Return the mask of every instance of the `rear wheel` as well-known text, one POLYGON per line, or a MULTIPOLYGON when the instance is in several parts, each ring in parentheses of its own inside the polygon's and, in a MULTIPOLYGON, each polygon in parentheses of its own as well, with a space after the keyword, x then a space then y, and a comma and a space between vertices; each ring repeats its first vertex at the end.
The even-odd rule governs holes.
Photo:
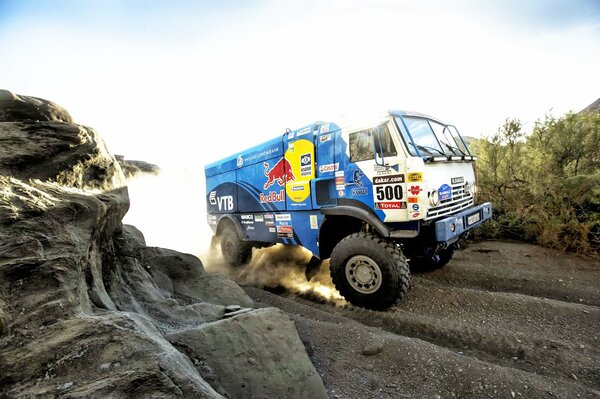
POLYGON ((228 223, 224 228, 221 234, 221 241, 220 243, 222 255, 226 262, 233 266, 237 267, 249 263, 252 255, 252 245, 249 241, 244 241, 239 238, 234 226, 228 223))
POLYGON ((393 243, 371 234, 361 233, 355 233, 345 238, 337 244, 333 250, 330 262, 331 276, 334 283, 339 292, 352 304, 370 309, 378 310, 385 309, 393 305, 405 295, 410 285, 410 273, 407 261, 399 247, 393 243))

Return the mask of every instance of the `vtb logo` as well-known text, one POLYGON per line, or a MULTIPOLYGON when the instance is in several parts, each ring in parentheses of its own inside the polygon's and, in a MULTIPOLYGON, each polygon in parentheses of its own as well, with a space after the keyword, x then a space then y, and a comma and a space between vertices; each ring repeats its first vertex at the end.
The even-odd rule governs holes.
POLYGON ((214 206, 218 206, 219 211, 225 210, 230 211, 234 210, 233 196, 229 195, 223 196, 216 196, 216 191, 212 191, 209 195, 209 201, 210 205, 214 206))
POLYGON ((276 182, 282 187, 287 181, 294 181, 295 179, 291 166, 288 161, 288 160, 283 157, 269 170, 269 164, 266 162, 264 162, 264 173, 268 180, 263 187, 265 190, 276 182))

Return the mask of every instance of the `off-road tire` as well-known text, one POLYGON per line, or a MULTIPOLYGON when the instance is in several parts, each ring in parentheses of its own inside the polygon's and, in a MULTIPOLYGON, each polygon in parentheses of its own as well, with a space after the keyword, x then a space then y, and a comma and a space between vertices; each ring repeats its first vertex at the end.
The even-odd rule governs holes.
POLYGON ((410 270, 406 259, 399 246, 376 235, 364 233, 355 233, 341 240, 333 250, 330 261, 330 272, 334 285, 344 298, 354 305, 374 310, 383 310, 392 306, 405 296, 410 286, 410 270), (381 273, 381 285, 373 293, 363 293, 354 288, 347 277, 346 269, 351 259, 358 255, 366 256, 376 263, 381 273))
POLYGON ((224 228, 220 236, 220 240, 221 252, 225 261, 232 266, 237 267, 249 263, 252 255, 252 246, 251 242, 241 240, 238 235, 233 226, 227 224, 224 228))
POLYGON ((449 263, 452 258, 454 254, 454 247, 452 246, 443 250, 438 253, 439 259, 434 260, 429 257, 416 257, 410 260, 410 267, 412 271, 428 272, 440 269, 449 263))

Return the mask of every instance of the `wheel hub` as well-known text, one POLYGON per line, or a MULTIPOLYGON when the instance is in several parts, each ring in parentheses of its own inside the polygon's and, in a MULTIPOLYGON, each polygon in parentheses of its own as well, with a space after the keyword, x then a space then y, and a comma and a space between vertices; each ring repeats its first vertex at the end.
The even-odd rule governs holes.
POLYGON ((352 257, 347 261, 345 270, 347 279, 353 289, 364 294, 370 294, 376 291, 380 288, 382 280, 382 275, 381 270, 375 261, 369 257, 364 255, 357 255, 352 257))

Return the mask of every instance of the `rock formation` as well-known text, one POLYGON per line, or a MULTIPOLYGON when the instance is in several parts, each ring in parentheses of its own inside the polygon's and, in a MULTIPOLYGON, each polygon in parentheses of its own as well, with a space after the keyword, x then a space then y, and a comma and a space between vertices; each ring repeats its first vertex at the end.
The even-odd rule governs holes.
POLYGON ((236 397, 327 397, 322 381, 309 360, 292 321, 280 311, 272 308, 254 310, 252 301, 239 286, 223 277, 207 274, 198 258, 170 250, 146 246, 141 232, 131 226, 122 226, 121 219, 130 207, 122 169, 93 129, 75 124, 66 110, 48 101, 0 91, 0 397, 199 397, 203 398, 236 397))
POLYGON ((146 174, 157 175, 160 171, 160 167, 154 164, 142 161, 136 160, 131 160, 125 159, 125 157, 121 155, 115 155, 115 158, 119 163, 124 174, 127 179, 131 178, 140 174, 146 174))

